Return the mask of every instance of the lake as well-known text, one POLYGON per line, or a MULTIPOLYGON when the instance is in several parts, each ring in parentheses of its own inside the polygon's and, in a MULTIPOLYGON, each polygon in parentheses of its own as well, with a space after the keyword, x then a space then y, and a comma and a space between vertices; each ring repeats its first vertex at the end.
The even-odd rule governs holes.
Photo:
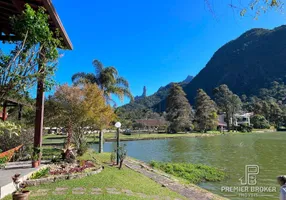
MULTIPOLYGON (((279 188, 276 182, 276 176, 286 174, 286 161, 285 157, 286 137, 286 133, 282 132, 276 133, 261 133, 234 135, 224 135, 211 137, 193 138, 185 138, 154 140, 148 140, 121 142, 121 144, 126 144, 128 155, 137 159, 147 162, 152 160, 168 162, 183 162, 200 163, 217 167, 225 170, 229 177, 225 180, 221 182, 211 183, 201 183, 200 186, 212 192, 235 200, 250 199, 264 200, 265 199, 278 199, 279 193, 279 188), (244 178, 246 174, 245 169, 245 165, 256 165, 249 169, 249 179, 244 178), (277 192, 272 192, 268 189, 272 187, 277 187, 277 192), (243 183, 247 183, 246 180, 249 180, 249 184, 244 187, 243 183), (240 192, 227 192, 231 190, 240 190, 240 192), (250 192, 255 189, 259 189, 259 192, 250 192), (259 172, 255 171, 259 166, 259 172), (220 191, 224 188, 224 192, 220 191)), ((111 152, 115 147, 116 143, 112 142, 108 142, 104 144, 104 151, 111 152)), ((98 145, 94 143, 93 148, 98 150, 98 145)))

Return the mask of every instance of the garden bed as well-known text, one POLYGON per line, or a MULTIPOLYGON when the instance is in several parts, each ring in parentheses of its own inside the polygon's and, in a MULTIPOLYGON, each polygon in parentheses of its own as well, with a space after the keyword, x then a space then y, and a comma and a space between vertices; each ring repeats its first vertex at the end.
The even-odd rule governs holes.
POLYGON ((94 175, 100 173, 103 169, 103 167, 94 164, 90 161, 82 161, 79 163, 74 163, 68 164, 70 163, 53 164, 49 165, 42 169, 34 173, 29 179, 24 182, 28 186, 36 186, 38 185, 51 183, 63 180, 67 180, 83 178, 84 177, 94 175))

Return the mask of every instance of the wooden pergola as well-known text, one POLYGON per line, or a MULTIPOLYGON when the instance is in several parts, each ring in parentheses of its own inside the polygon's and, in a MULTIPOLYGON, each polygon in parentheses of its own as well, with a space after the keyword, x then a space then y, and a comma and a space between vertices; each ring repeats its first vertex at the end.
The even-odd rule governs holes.
MULTIPOLYGON (((24 5, 28 3, 33 9, 37 9, 39 7, 44 7, 49 15, 49 23, 51 30, 55 31, 58 30, 63 42, 62 46, 66 49, 72 50, 72 44, 54 7, 52 4, 51 0, 0 0, 0 41, 13 41, 20 40, 14 34, 9 22, 10 17, 14 15, 19 14, 24 10, 24 5)), ((36 109, 35 129, 34 140, 34 147, 41 147, 42 145, 43 124, 44 108, 44 80, 40 79, 39 78, 37 86, 36 109)))
POLYGON ((21 120, 22 116, 22 110, 23 106, 32 106, 28 104, 17 100, 18 99, 14 99, 8 98, 9 99, 5 99, 1 105, 2 107, 2 111, 1 116, 0 118, 4 121, 6 120, 8 116, 7 109, 9 107, 18 107, 18 120, 21 120))

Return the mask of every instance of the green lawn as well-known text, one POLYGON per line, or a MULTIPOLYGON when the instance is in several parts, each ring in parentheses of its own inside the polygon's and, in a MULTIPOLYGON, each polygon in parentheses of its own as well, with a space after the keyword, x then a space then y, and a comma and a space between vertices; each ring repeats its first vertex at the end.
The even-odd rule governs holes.
MULTIPOLYGON (((147 134, 149 133, 139 134, 135 133, 137 134, 128 135, 120 134, 120 141, 136 140, 153 139, 170 138, 189 137, 200 137, 211 136, 221 134, 218 132, 212 132, 210 133, 184 133, 170 134, 160 133, 162 134, 155 133, 147 134)), ((66 136, 52 135, 45 135, 43 139, 43 144, 46 145, 60 145, 64 143, 65 141, 66 136)), ((116 139, 115 133, 105 133, 104 136, 105 141, 112 141, 116 139)), ((91 135, 87 136, 87 138, 88 142, 93 143, 98 143, 98 137, 97 133, 96 135, 91 135)))
MULTIPOLYGON (((140 133, 142 134, 136 133, 137 134, 128 135, 120 134, 120 140, 123 141, 136 140, 159 139, 170 138, 191 137, 205 137, 224 134, 250 134, 246 132, 227 132, 221 133, 218 131, 210 131, 207 133, 182 133, 172 134, 160 133, 162 134, 154 133, 149 134, 147 133, 140 133)), ((45 135, 43 139, 43 144, 47 146, 56 145, 63 145, 65 141, 66 137, 67 136, 59 135, 45 135)), ((104 137, 105 141, 115 141, 116 138, 115 133, 104 133, 104 137)), ((86 140, 90 143, 98 143, 98 134, 94 134, 92 135, 88 135, 86 140)), ((266 131, 270 129, 255 129, 254 128, 253 133, 261 131, 268 132, 266 131)))
MULTIPOLYGON (((68 180, 46 185, 37 186, 27 188, 34 193, 41 189, 50 189, 46 196, 36 197, 31 196, 30 199, 33 200, 39 199, 44 200, 55 200, 66 199, 73 200, 84 199, 88 200, 93 199, 102 199, 106 200, 111 199, 118 200, 127 199, 125 200, 144 199, 137 196, 128 196, 125 194, 109 194, 106 192, 106 188, 115 188, 118 190, 126 189, 124 190, 130 190, 134 193, 142 193, 146 195, 151 198, 146 199, 153 199, 152 196, 157 196, 161 199, 164 199, 166 197, 170 197, 173 199, 177 198, 182 199, 187 199, 182 196, 176 193, 165 188, 148 178, 125 167, 121 170, 118 170, 118 168, 105 165, 105 169, 99 174, 75 180, 68 180), (68 188, 65 195, 54 195, 53 192, 57 188, 68 188), (85 188, 85 194, 72 194, 72 188, 85 188), (103 194, 98 195, 94 195, 90 194, 93 188, 99 188, 104 190, 103 194)), ((103 154, 96 154, 96 158, 97 158, 99 162, 109 162, 110 153, 105 153, 103 154)), ((3 199, 6 200, 10 200, 12 196, 9 196, 3 199)), ((89 157, 86 154, 85 159, 89 157)))

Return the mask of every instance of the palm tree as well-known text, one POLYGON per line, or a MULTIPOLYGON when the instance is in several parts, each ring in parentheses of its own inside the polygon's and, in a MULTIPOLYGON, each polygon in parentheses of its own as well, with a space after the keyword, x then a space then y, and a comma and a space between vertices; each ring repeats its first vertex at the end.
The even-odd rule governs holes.
POLYGON ((133 100, 133 96, 130 91, 128 81, 122 77, 119 76, 116 68, 112 66, 106 67, 104 67, 102 63, 98 60, 94 60, 92 63, 95 69, 95 73, 89 73, 81 72, 77 73, 72 76, 72 82, 76 85, 87 83, 97 84, 101 90, 103 90, 106 99, 108 103, 113 102, 115 105, 115 102, 111 97, 112 94, 116 96, 122 101, 123 101, 125 96, 133 100))
MULTIPOLYGON (((104 67, 102 63, 98 60, 94 60, 92 63, 95 69, 95 73, 89 73, 81 72, 77 73, 72 76, 72 81, 74 85, 79 85, 87 83, 96 84, 99 86, 99 87, 104 93, 107 103, 108 103, 112 102, 115 106, 116 104, 115 102, 111 97, 112 94, 116 96, 122 101, 123 101, 125 96, 131 99, 131 102, 134 98, 130 91, 128 81, 122 77, 119 76, 118 72, 115 67, 110 66, 108 67, 104 67)), ((99 153, 103 152, 103 134, 102 130, 100 130, 99 137, 99 153)))

